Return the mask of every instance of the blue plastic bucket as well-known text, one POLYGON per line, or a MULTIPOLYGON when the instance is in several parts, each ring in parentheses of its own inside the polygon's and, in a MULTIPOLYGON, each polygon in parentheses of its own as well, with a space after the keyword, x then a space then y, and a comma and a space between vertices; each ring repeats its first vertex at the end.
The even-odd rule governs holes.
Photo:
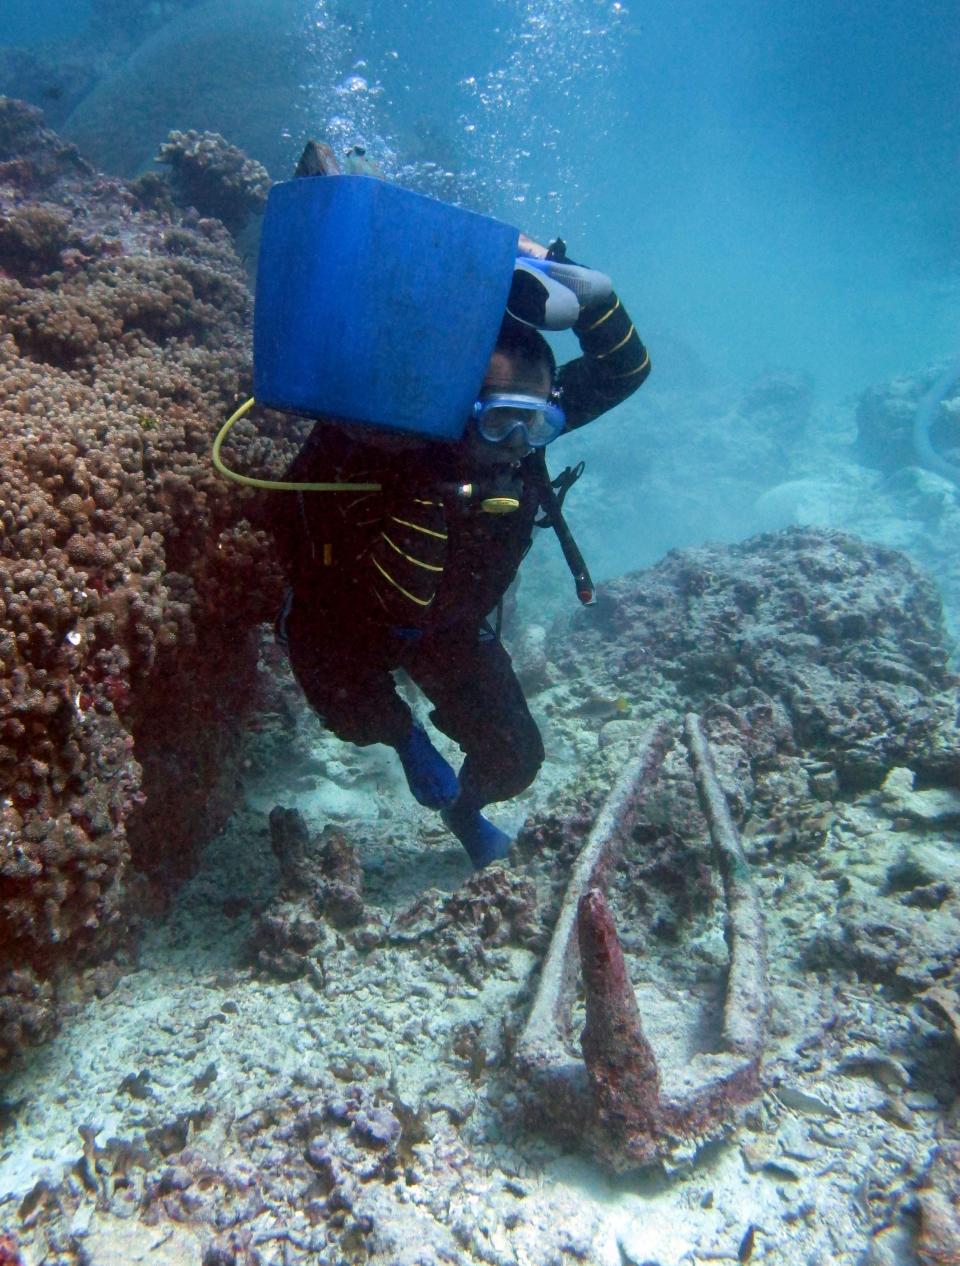
POLYGON ((325 416, 449 440, 461 437, 479 388, 503 318, 517 252, 518 230, 500 221, 466 211, 370 177, 355 175, 300 178, 273 186, 269 196, 259 252, 254 329, 254 395, 260 404, 309 416, 325 416))

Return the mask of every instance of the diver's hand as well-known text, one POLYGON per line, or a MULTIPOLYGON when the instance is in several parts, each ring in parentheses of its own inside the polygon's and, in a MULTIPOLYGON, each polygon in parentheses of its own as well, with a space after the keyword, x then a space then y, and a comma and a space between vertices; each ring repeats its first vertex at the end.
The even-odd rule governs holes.
POLYGON ((542 245, 521 232, 518 241, 518 253, 521 255, 539 259, 544 259, 547 257, 548 247, 542 245))
POLYGON ((613 292, 610 276, 572 262, 566 254, 566 243, 559 237, 547 248, 521 233, 518 238, 518 254, 506 311, 521 323, 540 329, 557 330, 572 327, 580 318, 581 312, 609 299, 613 292))

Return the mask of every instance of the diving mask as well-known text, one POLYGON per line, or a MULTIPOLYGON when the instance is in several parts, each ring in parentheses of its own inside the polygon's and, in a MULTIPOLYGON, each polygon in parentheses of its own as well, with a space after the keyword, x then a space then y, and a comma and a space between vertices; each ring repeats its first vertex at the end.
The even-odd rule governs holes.
POLYGON ((563 410, 559 405, 536 396, 514 393, 492 393, 474 404, 473 415, 478 433, 487 441, 493 443, 502 442, 518 428, 522 429, 526 441, 531 448, 543 447, 559 436, 564 429, 566 418, 563 410))

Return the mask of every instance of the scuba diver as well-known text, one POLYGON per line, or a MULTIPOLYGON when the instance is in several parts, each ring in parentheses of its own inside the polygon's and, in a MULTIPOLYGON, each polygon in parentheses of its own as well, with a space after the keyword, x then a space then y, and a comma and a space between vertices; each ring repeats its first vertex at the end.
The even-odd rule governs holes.
POLYGON ((277 627, 300 686, 325 727, 343 740, 361 746, 384 743, 396 750, 412 795, 420 804, 437 811, 478 869, 507 856, 512 840, 481 813, 486 805, 514 797, 533 782, 544 756, 542 741, 507 653, 488 619, 499 605, 530 545, 539 511, 560 531, 559 501, 543 461, 546 445, 622 403, 650 373, 649 355, 607 277, 571 263, 561 240, 546 249, 523 237, 503 323, 466 430, 458 442, 411 436, 376 437, 325 419, 318 422, 285 476, 298 485, 319 478, 380 485, 380 490, 330 497, 296 494, 285 498, 284 523, 277 529, 291 581, 277 627), (437 750, 396 687, 392 672, 402 668, 431 703, 430 721, 465 752, 458 773, 437 750), (558 368, 543 329, 572 328, 583 354, 558 368))

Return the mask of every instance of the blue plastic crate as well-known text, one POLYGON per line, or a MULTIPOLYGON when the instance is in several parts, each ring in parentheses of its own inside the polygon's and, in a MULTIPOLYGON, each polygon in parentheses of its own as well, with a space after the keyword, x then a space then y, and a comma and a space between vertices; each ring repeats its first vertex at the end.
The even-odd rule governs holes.
POLYGON ((453 440, 461 437, 479 388, 503 318, 517 252, 518 230, 500 221, 466 211, 371 177, 353 175, 300 178, 274 186, 270 192, 259 253, 254 330, 254 395, 260 404, 309 416, 331 416, 376 427, 453 440))

